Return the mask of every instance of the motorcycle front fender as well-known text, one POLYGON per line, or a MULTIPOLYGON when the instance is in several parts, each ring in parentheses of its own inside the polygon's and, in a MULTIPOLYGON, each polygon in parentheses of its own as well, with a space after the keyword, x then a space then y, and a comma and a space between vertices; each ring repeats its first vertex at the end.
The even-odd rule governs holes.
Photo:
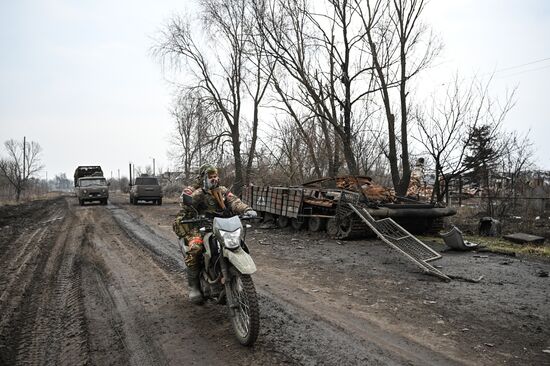
POLYGON ((240 247, 233 251, 227 249, 223 251, 223 254, 229 261, 240 273, 245 274, 253 274, 256 270, 256 266, 251 256, 247 253, 240 247))

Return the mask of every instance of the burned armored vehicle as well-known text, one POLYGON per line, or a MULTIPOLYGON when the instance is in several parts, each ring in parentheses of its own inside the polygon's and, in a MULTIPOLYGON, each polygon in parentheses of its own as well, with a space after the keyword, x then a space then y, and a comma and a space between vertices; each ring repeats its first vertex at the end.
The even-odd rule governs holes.
POLYGON ((392 190, 375 184, 370 177, 350 175, 316 180, 294 187, 250 186, 244 188, 242 200, 259 212, 263 214, 264 218, 273 219, 281 228, 289 225, 296 229, 306 228, 311 231, 317 231, 326 230, 330 236, 340 239, 347 239, 375 235, 364 221, 350 208, 349 203, 357 204, 365 208, 374 219, 390 218, 410 232, 415 234, 437 232, 443 227, 444 217, 454 215, 456 210, 439 205, 422 202, 417 199, 401 197, 396 197, 392 190))
POLYGON ((75 193, 80 205, 84 205, 85 202, 98 201, 105 206, 108 202, 109 192, 108 183, 104 177, 103 172, 100 166, 78 166, 75 171, 74 176, 75 193))

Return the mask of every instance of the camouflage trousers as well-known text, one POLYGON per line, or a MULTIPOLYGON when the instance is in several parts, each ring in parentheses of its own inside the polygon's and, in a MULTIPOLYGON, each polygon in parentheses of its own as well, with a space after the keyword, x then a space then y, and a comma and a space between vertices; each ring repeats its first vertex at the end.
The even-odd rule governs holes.
POLYGON ((173 230, 180 239, 184 239, 184 262, 189 269, 193 271, 197 271, 200 269, 200 265, 202 258, 203 248, 204 250, 203 237, 196 227, 179 222, 186 216, 182 215, 177 215, 173 225, 173 230))
POLYGON ((193 271, 199 271, 202 258, 202 254, 204 249, 204 245, 203 240, 201 236, 197 236, 189 238, 185 238, 185 246, 186 244, 184 262, 189 269, 193 271))

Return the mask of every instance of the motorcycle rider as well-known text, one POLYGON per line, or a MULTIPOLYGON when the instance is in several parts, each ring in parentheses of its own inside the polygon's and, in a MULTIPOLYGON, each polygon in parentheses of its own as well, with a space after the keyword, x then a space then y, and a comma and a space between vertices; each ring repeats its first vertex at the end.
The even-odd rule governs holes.
POLYGON ((189 298, 191 302, 198 304, 202 303, 202 295, 200 289, 200 282, 199 277, 201 260, 204 247, 203 236, 199 231, 198 224, 186 224, 179 221, 189 219, 201 214, 208 212, 230 212, 234 214, 242 214, 249 217, 256 217, 257 213, 250 207, 244 203, 236 196, 225 187, 220 185, 217 168, 209 163, 201 167, 199 171, 199 179, 201 183, 200 187, 193 191, 191 187, 185 188, 182 194, 190 194, 192 198, 192 205, 188 206, 182 203, 182 208, 177 215, 173 225, 173 229, 180 239, 183 238, 185 247, 185 256, 184 260, 187 267, 187 274, 189 289, 189 298))

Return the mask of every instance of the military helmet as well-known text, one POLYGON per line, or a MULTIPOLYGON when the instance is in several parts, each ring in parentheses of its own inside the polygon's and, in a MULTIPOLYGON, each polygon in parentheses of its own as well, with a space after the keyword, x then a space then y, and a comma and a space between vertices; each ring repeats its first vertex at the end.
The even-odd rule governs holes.
POLYGON ((218 171, 216 167, 213 165, 208 163, 203 165, 202 165, 199 170, 199 176, 204 176, 205 174, 212 173, 217 173, 218 171))

